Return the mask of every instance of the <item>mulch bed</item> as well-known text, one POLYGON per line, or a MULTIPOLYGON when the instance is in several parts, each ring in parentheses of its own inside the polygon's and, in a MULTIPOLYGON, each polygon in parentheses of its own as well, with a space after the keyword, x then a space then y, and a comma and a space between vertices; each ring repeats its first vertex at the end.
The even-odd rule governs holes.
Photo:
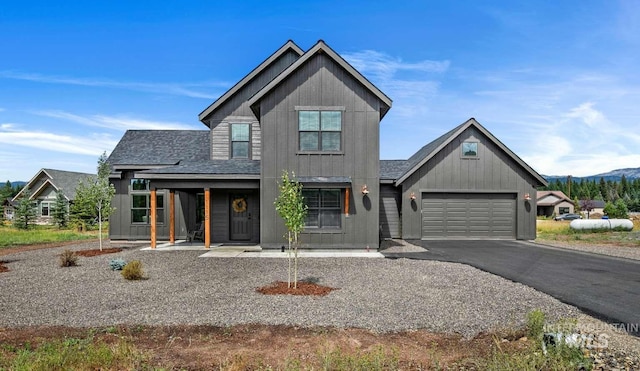
POLYGON ((123 250, 120 248, 103 248, 102 250, 98 249, 86 250, 75 251, 75 253, 79 256, 87 257, 91 257, 96 256, 120 252, 123 250))
POLYGON ((289 295, 312 296, 325 296, 337 288, 334 288, 320 285, 310 282, 302 281, 298 281, 297 288, 293 289, 293 282, 291 287, 288 287, 288 282, 278 281, 270 285, 257 288, 256 291, 266 295, 289 295))

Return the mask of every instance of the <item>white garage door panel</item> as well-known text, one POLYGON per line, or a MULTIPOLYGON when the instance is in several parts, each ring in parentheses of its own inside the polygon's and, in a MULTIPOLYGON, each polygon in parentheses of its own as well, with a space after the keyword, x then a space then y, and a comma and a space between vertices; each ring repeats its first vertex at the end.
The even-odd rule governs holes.
POLYGON ((472 194, 422 193, 422 238, 515 238, 516 213, 515 194, 472 194))

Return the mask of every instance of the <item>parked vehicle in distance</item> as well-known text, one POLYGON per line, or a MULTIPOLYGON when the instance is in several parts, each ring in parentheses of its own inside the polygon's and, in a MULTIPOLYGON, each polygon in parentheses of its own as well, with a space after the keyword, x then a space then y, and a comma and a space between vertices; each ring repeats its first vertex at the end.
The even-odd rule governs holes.
POLYGON ((581 219, 582 217, 582 216, 578 214, 569 213, 567 214, 562 214, 555 217, 554 218, 555 221, 564 220, 570 220, 581 219))

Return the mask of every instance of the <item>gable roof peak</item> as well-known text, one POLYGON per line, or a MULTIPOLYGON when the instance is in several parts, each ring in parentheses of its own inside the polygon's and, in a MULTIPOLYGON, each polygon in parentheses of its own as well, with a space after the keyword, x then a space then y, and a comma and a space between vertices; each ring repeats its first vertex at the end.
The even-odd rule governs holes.
POLYGON ((271 64, 288 51, 292 51, 299 56, 303 55, 304 52, 293 40, 289 39, 285 43, 266 59, 222 95, 198 115, 199 120, 208 126, 209 124, 205 121, 216 109, 220 107, 264 70, 268 68, 271 64))
POLYGON ((514 161, 536 179, 540 185, 546 186, 548 184, 545 179, 507 147, 497 138, 479 123, 476 119, 472 117, 448 132, 424 146, 408 159, 409 165, 406 171, 395 181, 396 185, 400 185, 404 181, 446 146, 470 127, 473 126, 491 141, 514 161))
POLYGON ((380 118, 381 120, 391 107, 393 101, 372 83, 321 39, 320 39, 297 60, 289 66, 271 81, 256 93, 249 100, 249 105, 257 118, 260 116, 259 108, 257 104, 262 98, 296 71, 316 54, 324 53, 332 59, 336 63, 346 71, 356 80, 366 88, 379 99, 381 103, 380 112, 380 118))

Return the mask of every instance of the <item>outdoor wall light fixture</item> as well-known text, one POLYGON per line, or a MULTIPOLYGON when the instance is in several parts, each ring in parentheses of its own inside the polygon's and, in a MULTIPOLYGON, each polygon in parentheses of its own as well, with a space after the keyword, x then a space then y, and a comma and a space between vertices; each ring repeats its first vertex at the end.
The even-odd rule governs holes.
POLYGON ((414 192, 411 192, 409 197, 412 201, 416 200, 416 196, 414 192))
POLYGON ((531 199, 531 197, 529 193, 525 193, 527 194, 524 194, 524 200, 526 201, 530 201, 531 199))
POLYGON ((361 189, 362 194, 364 195, 368 195, 369 193, 369 192, 368 188, 366 184, 364 184, 361 189))

